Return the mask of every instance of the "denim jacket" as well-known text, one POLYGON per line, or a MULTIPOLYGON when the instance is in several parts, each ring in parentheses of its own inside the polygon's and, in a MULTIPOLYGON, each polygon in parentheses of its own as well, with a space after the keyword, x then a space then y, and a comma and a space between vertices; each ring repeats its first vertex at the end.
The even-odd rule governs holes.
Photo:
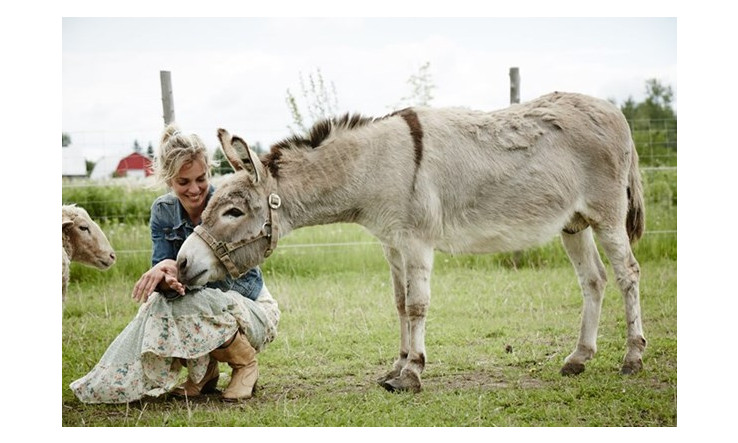
MULTIPOLYGON (((194 231, 194 227, 188 215, 176 196, 172 193, 168 193, 157 198, 151 208, 150 226, 153 246, 152 257, 152 266, 165 259, 171 259, 175 260, 183 242, 194 231)), ((263 286, 263 279, 260 269, 256 267, 237 279, 227 276, 224 280, 208 283, 207 286, 225 291, 234 290, 253 300, 257 298, 263 286)), ((215 188, 210 184, 207 201, 211 198, 215 188)))

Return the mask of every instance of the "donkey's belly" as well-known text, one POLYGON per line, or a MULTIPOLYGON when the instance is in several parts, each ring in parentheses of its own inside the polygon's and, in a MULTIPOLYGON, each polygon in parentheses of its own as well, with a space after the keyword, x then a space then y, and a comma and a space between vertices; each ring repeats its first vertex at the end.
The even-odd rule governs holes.
POLYGON ((436 249, 450 253, 492 253, 507 252, 526 249, 544 244, 560 233, 564 221, 553 220, 549 223, 534 225, 504 226, 493 226, 489 227, 481 226, 451 229, 445 230, 443 237, 437 240, 436 249))

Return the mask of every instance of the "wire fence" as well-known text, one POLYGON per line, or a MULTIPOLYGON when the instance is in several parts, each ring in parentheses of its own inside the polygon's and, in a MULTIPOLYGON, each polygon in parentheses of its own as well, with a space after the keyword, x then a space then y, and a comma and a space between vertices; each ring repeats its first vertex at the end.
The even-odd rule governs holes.
MULTIPOLYGON (((670 187, 676 184, 677 166, 660 166, 640 168, 646 185, 647 204, 658 205, 660 213, 658 217, 673 220, 666 225, 674 225, 674 230, 658 226, 652 229, 648 229, 644 232, 644 236, 676 236, 676 197, 670 187), (655 174, 669 176, 667 184, 650 177, 655 174)), ((135 214, 122 212, 108 212, 95 215, 96 220, 110 229, 115 229, 115 226, 128 225, 145 226, 148 222, 148 213, 142 214, 142 209, 138 207, 135 214)), ((279 249, 333 248, 350 248, 374 246, 381 246, 377 240, 367 241, 361 241, 332 242, 328 241, 301 243, 281 244, 279 249)), ((94 207, 115 208, 119 211, 125 211, 124 206, 130 202, 130 192, 120 192, 117 198, 93 199, 74 201, 79 205, 86 208, 94 207)), ((143 193, 148 195, 138 196, 149 206, 157 196, 167 191, 163 188, 143 185, 144 181, 138 180, 137 182, 129 181, 125 186, 135 194, 135 189, 144 189, 143 193)), ((63 185, 63 190, 94 189, 110 185, 108 181, 104 184, 90 181, 68 183, 63 185)), ((132 254, 151 253, 150 249, 130 248, 119 248, 116 252, 123 255, 132 254)), ((126 181, 123 179, 117 179, 119 184, 126 181)))

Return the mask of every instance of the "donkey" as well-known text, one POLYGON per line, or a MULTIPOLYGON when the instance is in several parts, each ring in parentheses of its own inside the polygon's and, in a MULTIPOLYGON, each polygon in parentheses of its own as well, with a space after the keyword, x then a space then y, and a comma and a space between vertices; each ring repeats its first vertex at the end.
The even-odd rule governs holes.
POLYGON ((565 358, 561 375, 580 374, 594 354, 606 274, 593 237, 595 233, 611 263, 625 302, 627 341, 622 374, 640 372, 646 343, 642 328, 639 294, 640 269, 630 247, 643 233, 645 218, 638 158, 625 117, 612 103, 584 95, 557 92, 500 111, 482 112, 465 109, 408 108, 377 119, 348 114, 319 122, 303 137, 295 135, 278 143, 261 159, 239 138, 220 128, 217 133, 225 155, 237 172, 219 186, 202 216, 203 222, 184 243, 177 258, 180 281, 193 287, 231 275, 235 277, 262 263, 276 247, 279 238, 300 227, 350 221, 365 226, 382 244, 391 272, 400 329, 399 357, 378 383, 389 391, 421 391, 421 374, 426 364, 425 323, 430 297, 430 279, 435 249, 452 253, 488 253, 519 250, 542 244, 558 234, 576 272, 584 298, 580 333, 575 349, 565 358))

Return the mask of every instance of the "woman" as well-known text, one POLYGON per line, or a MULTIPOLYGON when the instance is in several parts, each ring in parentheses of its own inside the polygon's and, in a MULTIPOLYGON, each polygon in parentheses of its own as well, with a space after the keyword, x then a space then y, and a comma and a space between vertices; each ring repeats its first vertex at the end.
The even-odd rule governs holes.
POLYGON ((153 248, 151 269, 144 273, 134 287, 132 297, 143 303, 137 315, 113 342, 93 370, 70 386, 80 400, 89 403, 117 403, 134 401, 146 395, 157 395, 174 389, 183 360, 188 366, 188 380, 171 393, 192 397, 215 391, 219 376, 218 362, 227 362, 233 369, 230 383, 223 393, 223 400, 232 401, 250 398, 258 376, 256 354, 275 338, 280 314, 277 304, 263 283, 261 272, 257 267, 235 280, 230 278, 199 288, 186 288, 177 279, 176 256, 184 240, 201 221, 201 216, 214 190, 209 183, 210 165, 205 147, 198 135, 183 135, 175 125, 168 125, 163 134, 158 155, 154 163, 156 177, 173 191, 158 198, 152 206, 150 224, 153 248))

